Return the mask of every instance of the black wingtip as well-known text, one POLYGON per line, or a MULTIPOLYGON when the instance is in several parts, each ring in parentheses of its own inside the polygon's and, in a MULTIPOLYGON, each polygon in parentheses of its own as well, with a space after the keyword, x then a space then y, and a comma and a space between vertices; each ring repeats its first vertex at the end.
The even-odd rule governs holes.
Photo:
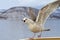
POLYGON ((46 29, 43 31, 50 31, 50 29, 46 29))
POLYGON ((50 29, 47 29, 47 31, 50 31, 50 29))

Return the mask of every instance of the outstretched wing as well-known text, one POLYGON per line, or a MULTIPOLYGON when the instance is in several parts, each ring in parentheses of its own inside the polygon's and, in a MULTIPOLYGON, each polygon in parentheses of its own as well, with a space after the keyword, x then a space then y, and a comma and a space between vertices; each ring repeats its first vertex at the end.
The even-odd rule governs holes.
POLYGON ((28 14, 30 16, 30 20, 31 18, 34 22, 36 18, 35 13, 32 8, 29 7, 28 14))
POLYGON ((51 3, 42 8, 41 11, 40 10, 36 19, 36 22, 40 24, 44 24, 46 20, 49 16, 51 13, 52 15, 52 12, 56 10, 59 6, 58 2, 57 1, 52 3, 51 3))

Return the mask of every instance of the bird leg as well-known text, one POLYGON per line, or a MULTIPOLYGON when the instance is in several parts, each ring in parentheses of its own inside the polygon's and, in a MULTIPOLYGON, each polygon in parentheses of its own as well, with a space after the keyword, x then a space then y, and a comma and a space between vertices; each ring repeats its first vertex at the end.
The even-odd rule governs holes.
POLYGON ((33 40, 35 36, 35 32, 32 38, 29 38, 29 40, 33 40))
POLYGON ((33 36, 32 38, 36 37, 35 36, 35 32, 33 36))
POLYGON ((41 38, 42 32, 42 30, 39 36, 38 34, 38 38, 41 38))

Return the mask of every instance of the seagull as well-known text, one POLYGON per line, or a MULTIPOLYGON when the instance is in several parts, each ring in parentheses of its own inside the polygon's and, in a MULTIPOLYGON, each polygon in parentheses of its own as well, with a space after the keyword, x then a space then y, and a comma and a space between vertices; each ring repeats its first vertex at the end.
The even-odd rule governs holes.
POLYGON ((51 3, 50 3, 45 6, 40 10, 39 11, 37 17, 34 15, 32 10, 30 8, 30 14, 31 18, 24 17, 22 20, 23 20, 23 22, 27 24, 29 29, 31 30, 29 31, 32 31, 34 33, 33 38, 35 37, 36 33, 37 33, 41 32, 41 34, 37 36, 40 37, 41 37, 42 32, 44 31, 50 31, 50 29, 46 29, 44 26, 45 23, 47 19, 50 15, 51 14, 60 6, 59 2, 60 2, 59 0, 56 1, 55 1, 51 3))

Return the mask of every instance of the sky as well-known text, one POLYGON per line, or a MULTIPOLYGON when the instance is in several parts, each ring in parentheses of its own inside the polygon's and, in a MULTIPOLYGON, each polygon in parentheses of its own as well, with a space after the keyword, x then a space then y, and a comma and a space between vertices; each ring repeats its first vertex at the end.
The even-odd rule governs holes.
POLYGON ((54 0, 0 0, 0 9, 6 9, 17 6, 24 6, 36 8, 39 8, 51 2, 56 1, 54 0))

